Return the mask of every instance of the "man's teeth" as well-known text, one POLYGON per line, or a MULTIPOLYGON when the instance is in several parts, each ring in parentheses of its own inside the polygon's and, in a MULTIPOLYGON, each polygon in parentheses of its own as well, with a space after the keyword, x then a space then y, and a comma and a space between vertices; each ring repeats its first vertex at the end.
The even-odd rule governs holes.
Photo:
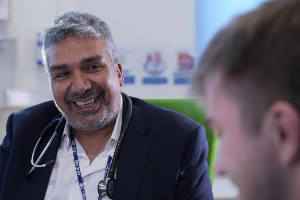
POLYGON ((91 106, 97 99, 98 98, 96 98, 83 102, 76 102, 77 105, 84 108, 85 107, 91 106))

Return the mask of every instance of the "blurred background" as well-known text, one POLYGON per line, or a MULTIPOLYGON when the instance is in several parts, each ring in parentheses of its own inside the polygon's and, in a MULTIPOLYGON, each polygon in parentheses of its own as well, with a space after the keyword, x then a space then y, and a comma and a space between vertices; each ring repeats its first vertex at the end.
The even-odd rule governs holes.
MULTIPOLYGON (((253 9, 266 0, 153 0, 149 1, 143 0, 35 0, 0 0, 0 142, 5 134, 5 126, 8 115, 13 112, 44 101, 52 99, 47 75, 44 70, 41 60, 41 46, 44 29, 53 22, 56 17, 68 11, 76 11, 87 12, 97 16, 103 20, 109 25, 118 50, 119 60, 122 65, 125 78, 125 85, 122 90, 132 96, 143 98, 188 98, 192 97, 189 90, 190 86, 190 78, 199 58, 213 35, 232 18, 253 9)), ((213 189, 215 200, 235 199, 237 193, 236 189, 226 177, 220 177, 216 176, 213 189)))

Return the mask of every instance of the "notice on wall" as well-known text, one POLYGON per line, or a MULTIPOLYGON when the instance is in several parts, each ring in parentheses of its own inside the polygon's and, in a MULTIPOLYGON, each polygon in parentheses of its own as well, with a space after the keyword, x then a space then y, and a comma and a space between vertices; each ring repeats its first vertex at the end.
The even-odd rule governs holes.
POLYGON ((194 71, 194 53, 191 48, 164 46, 138 46, 124 46, 118 49, 118 57, 123 69, 124 81, 126 85, 138 86, 147 85, 166 85, 170 86, 181 85, 189 85, 191 81, 191 77, 194 71))
POLYGON ((141 61, 140 66, 141 66, 143 70, 142 77, 142 83, 145 85, 164 85, 168 83, 167 73, 168 71, 168 59, 167 52, 159 48, 155 48, 151 49, 152 48, 148 49, 144 49, 146 50, 142 52, 140 54, 141 61))
POLYGON ((9 0, 0 0, 0 21, 4 21, 8 20, 9 16, 9 0))
POLYGON ((195 66, 194 61, 194 56, 192 52, 193 51, 184 50, 180 50, 180 49, 175 52, 175 56, 176 64, 174 65, 176 68, 174 74, 174 84, 177 85, 181 85, 188 84, 191 82, 191 78, 194 71, 195 66))

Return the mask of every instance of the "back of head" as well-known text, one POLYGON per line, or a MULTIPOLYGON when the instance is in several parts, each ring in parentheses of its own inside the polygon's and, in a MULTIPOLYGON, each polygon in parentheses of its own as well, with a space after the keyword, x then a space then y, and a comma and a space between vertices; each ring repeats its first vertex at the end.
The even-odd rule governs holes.
POLYGON ((109 28, 105 22, 94 16, 86 13, 74 12, 68 12, 59 17, 55 20, 54 24, 51 25, 46 29, 43 44, 43 61, 47 70, 46 53, 46 49, 62 41, 68 37, 75 37, 80 39, 91 38, 95 39, 104 38, 106 42, 107 46, 107 50, 109 55, 111 59, 114 64, 118 62, 117 54, 115 45, 111 34, 109 28))
POLYGON ((245 111, 249 112, 252 116, 258 122, 264 111, 274 102, 278 100, 283 100, 291 103, 300 113, 300 1, 296 0, 287 0, 283 1, 270 1, 263 4, 260 8, 242 16, 236 18, 216 35, 210 43, 203 55, 201 59, 194 78, 194 88, 201 94, 205 93, 205 85, 210 76, 217 72, 221 74, 224 85, 224 89, 241 102, 243 102, 245 111))

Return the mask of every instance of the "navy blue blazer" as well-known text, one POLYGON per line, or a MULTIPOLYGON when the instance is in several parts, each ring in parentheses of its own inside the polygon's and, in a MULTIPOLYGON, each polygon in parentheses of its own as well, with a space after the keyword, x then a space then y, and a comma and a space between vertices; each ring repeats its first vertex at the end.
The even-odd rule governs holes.
MULTIPOLYGON (((180 199, 184 200, 189 199, 213 200, 211 184, 208 171, 208 166, 206 160, 208 151, 208 147, 204 128, 200 125, 192 120, 184 116, 173 111, 164 109, 136 98, 131 97, 133 105, 132 114, 117 164, 117 180, 114 199, 119 200, 151 200, 162 199, 167 200, 180 199)), ((49 101, 12 114, 9 116, 7 124, 7 133, 0 148, 0 200, 13 200, 24 199, 37 200, 44 199, 51 173, 53 167, 41 168, 36 169, 30 177, 25 176, 32 167, 30 161, 33 149, 42 131, 59 113, 53 102, 49 101)), ((62 131, 57 135, 46 153, 40 163, 44 163, 50 160, 55 160, 60 143, 62 131)), ((36 156, 38 156, 53 133, 52 129, 45 139, 42 141, 40 146, 37 150, 36 156)), ((123 116, 125 116, 127 105, 126 99, 123 97, 124 103, 123 116)), ((70 168, 73 169, 74 165, 70 163, 70 168)))

